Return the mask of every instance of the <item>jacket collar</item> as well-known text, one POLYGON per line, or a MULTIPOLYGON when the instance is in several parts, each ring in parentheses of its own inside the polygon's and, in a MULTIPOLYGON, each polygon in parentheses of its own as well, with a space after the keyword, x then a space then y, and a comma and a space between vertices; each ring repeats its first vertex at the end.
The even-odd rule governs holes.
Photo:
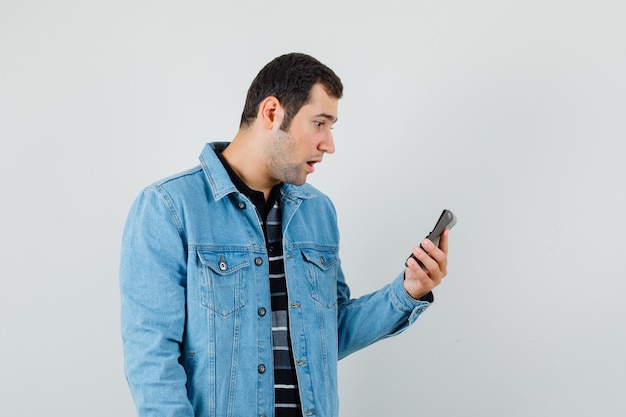
MULTIPOLYGON (((215 200, 219 200, 231 193, 238 193, 237 187, 233 183, 228 173, 216 154, 217 151, 221 152, 228 146, 230 142, 214 142, 206 144, 199 158, 201 166, 214 196, 215 200)), ((306 184, 302 186, 298 186, 291 184, 283 184, 282 190, 285 196, 294 200, 312 198, 312 193, 306 189, 310 188, 306 184)))

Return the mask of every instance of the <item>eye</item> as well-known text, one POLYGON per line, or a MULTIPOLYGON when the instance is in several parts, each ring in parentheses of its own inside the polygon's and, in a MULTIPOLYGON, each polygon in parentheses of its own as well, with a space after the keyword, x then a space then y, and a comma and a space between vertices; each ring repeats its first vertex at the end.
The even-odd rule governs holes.
POLYGON ((325 123, 322 121, 315 121, 313 122, 316 127, 322 127, 325 123))

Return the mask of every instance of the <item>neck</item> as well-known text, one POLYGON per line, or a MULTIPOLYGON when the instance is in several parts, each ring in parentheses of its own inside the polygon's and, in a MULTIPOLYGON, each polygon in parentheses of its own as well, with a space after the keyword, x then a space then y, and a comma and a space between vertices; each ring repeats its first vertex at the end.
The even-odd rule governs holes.
POLYGON ((263 151, 260 145, 263 141, 259 138, 252 135, 247 131, 240 131, 235 137, 230 144, 222 153, 223 156, 236 174, 251 189, 262 192, 267 202, 271 189, 279 183, 271 180, 267 174, 266 167, 266 163, 263 151))

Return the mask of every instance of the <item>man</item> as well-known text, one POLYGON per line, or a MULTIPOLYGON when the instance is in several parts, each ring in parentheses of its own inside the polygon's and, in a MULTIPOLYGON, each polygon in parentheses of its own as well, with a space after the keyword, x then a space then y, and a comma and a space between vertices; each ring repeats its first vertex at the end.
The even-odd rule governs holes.
POLYGON ((337 362, 341 358, 376 341, 403 332, 433 300, 431 291, 446 276, 448 233, 444 231, 438 247, 426 239, 412 251, 423 267, 412 258, 399 276, 377 292, 352 300, 340 266, 338 232, 334 207, 328 197, 304 181, 326 154, 335 152, 331 128, 337 120, 337 105, 343 89, 340 79, 327 67, 308 55, 294 53, 278 57, 262 68, 249 89, 238 133, 230 143, 210 143, 203 149, 198 167, 156 183, 144 190, 133 204, 124 232, 120 276, 122 307, 122 326, 126 374, 140 416, 338 416, 337 362))

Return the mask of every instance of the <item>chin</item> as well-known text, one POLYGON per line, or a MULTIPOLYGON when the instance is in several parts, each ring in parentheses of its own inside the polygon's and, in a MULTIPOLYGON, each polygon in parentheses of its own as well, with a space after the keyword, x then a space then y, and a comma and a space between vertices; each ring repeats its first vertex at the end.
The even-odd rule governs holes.
POLYGON ((300 186, 306 183, 306 177, 302 178, 284 180, 283 182, 289 184, 293 185, 300 186))

